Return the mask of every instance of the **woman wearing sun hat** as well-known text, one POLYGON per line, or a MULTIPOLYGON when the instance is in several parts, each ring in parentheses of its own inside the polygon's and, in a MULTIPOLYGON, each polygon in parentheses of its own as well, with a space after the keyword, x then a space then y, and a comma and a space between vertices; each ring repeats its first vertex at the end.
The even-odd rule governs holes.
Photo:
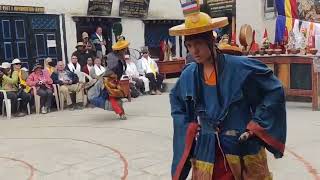
POLYGON ((48 71, 47 70, 43 70, 43 66, 42 65, 37 63, 38 64, 35 64, 32 70, 32 72, 29 76, 27 80, 27 84, 31 87, 36 87, 37 93, 40 97, 40 101, 41 111, 42 114, 46 114, 46 113, 50 112, 53 95, 53 86, 52 88, 53 81, 50 76, 48 71))
POLYGON ((284 152, 286 136, 286 112, 284 92, 282 85, 267 66, 258 61, 245 57, 222 54, 212 39, 214 38, 211 30, 225 26, 229 23, 225 17, 211 19, 207 14, 200 12, 199 2, 190 0, 181 2, 186 18, 184 24, 173 27, 169 30, 171 36, 185 36, 185 45, 196 62, 190 63, 183 71, 180 78, 170 94, 171 111, 174 126, 172 176, 173 180, 186 179, 192 169, 192 180, 212 180, 273 179, 268 168, 265 148, 277 158, 281 158, 284 152))

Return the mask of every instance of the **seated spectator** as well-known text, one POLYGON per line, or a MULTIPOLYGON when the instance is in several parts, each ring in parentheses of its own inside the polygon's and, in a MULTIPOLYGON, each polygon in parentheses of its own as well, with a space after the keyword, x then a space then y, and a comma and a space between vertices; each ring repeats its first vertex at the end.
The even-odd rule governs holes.
POLYGON ((85 74, 89 75, 93 68, 93 60, 90 56, 87 60, 87 64, 86 65, 82 67, 82 72, 87 73, 85 74))
POLYGON ((14 71, 17 71, 18 73, 18 78, 19 90, 23 90, 22 89, 27 93, 30 93, 31 89, 28 85, 27 87, 26 81, 28 77, 28 70, 25 68, 21 68, 21 61, 18 59, 14 59, 12 62, 13 67, 14 71))
POLYGON ((78 77, 79 82, 81 83, 85 83, 85 78, 82 71, 81 70, 81 66, 78 62, 78 57, 74 55, 72 55, 71 60, 71 62, 67 65, 66 69, 71 72, 75 73, 78 77))
MULTIPOLYGON (((25 116, 27 113, 27 105, 31 100, 31 95, 24 91, 24 88, 20 87, 19 76, 22 73, 21 70, 21 64, 20 60, 16 59, 14 61, 13 59, 14 67, 12 72, 11 69, 11 64, 6 62, 2 63, 3 74, 2 79, 2 89, 6 91, 8 96, 9 96, 9 99, 12 99, 11 105, 12 109, 12 114, 14 114, 14 116, 21 117, 25 116), (18 105, 18 101, 19 97, 21 99, 19 108, 18 105)), ((20 76, 23 80, 27 77, 22 77, 20 76)))
POLYGON ((77 109, 81 109, 83 108, 84 90, 82 86, 79 82, 78 76, 74 73, 65 68, 64 62, 60 60, 57 64, 56 70, 52 75, 53 83, 56 84, 60 85, 60 91, 62 95, 67 102, 68 107, 72 110, 77 109), (74 103, 71 98, 70 93, 76 93, 76 102, 74 103))
POLYGON ((125 75, 129 77, 131 83, 133 83, 136 88, 143 94, 149 91, 149 81, 144 75, 140 75, 135 64, 131 59, 129 55, 125 55, 125 60, 127 67, 125 74, 125 75))
POLYGON ((107 69, 104 75, 103 74, 104 78, 96 79, 94 79, 94 84, 88 91, 88 98, 89 100, 93 105, 106 110, 113 111, 118 115, 120 120, 125 120, 126 118, 125 113, 123 107, 123 103, 121 99, 124 95, 125 97, 124 92, 121 88, 118 83, 119 81, 116 74, 112 71, 108 69, 107 69))
POLYGON ((101 59, 97 57, 96 57, 94 61, 94 68, 91 70, 90 75, 93 79, 97 79, 105 73, 105 69, 101 64, 101 59))
POLYGON ((148 78, 150 82, 150 85, 151 95, 156 95, 154 94, 161 95, 161 91, 160 91, 162 84, 163 80, 163 76, 159 74, 159 70, 157 64, 149 55, 148 49, 146 47, 142 49, 142 54, 143 54, 142 58, 137 62, 140 63, 141 63, 139 67, 141 68, 141 73, 144 73, 146 78, 148 78))
POLYGON ((47 70, 50 76, 51 76, 51 75, 55 70, 55 64, 52 59, 48 57, 48 59, 47 57, 44 61, 44 70, 47 70))
POLYGON ((53 82, 49 75, 48 71, 41 69, 43 68, 42 65, 38 64, 35 64, 32 71, 33 71, 29 76, 27 80, 27 85, 31 87, 36 87, 37 91, 37 95, 41 96, 40 97, 41 114, 45 114, 51 111, 51 107, 53 95, 52 84, 53 82))

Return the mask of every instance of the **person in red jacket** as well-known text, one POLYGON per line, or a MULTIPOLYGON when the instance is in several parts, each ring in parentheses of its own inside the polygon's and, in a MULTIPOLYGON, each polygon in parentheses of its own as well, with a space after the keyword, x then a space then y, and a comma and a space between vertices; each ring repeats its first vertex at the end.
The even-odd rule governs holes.
POLYGON ((89 57, 87 60, 86 66, 85 64, 82 68, 82 72, 83 72, 89 75, 91 71, 94 66, 93 65, 93 61, 92 57, 89 57))

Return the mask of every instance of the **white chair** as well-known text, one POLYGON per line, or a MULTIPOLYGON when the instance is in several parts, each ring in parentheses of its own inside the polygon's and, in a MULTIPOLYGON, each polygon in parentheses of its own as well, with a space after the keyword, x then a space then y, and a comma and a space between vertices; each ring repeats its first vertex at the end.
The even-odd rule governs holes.
POLYGON ((2 115, 5 116, 5 110, 6 108, 7 119, 11 119, 11 100, 7 98, 7 94, 6 91, 2 90, 0 90, 0 91, 3 95, 4 98, 2 104, 2 115))
MULTIPOLYGON (((36 114, 40 114, 41 105, 40 100, 41 97, 38 95, 37 94, 37 89, 36 87, 32 87, 32 89, 33 91, 35 104, 36 114)), ((58 86, 54 84, 52 85, 53 87, 53 94, 55 98, 57 109, 59 112, 60 108, 59 97, 57 87, 58 86)))
MULTIPOLYGON (((7 116, 7 119, 11 119, 11 101, 7 96, 7 92, 4 90, 0 90, 1 94, 2 92, 4 97, 2 104, 2 116, 5 116, 5 112, 7 116)), ((28 115, 32 114, 31 113, 30 109, 30 105, 28 102, 27 107, 28 115)), ((20 98, 18 98, 18 104, 17 109, 18 109, 20 105, 20 101, 22 101, 22 99, 20 98)))
MULTIPOLYGON (((63 110, 64 110, 64 106, 65 102, 63 94, 60 91, 60 85, 57 85, 57 88, 59 93, 60 105, 60 109, 63 110)), ((87 74, 83 72, 81 72, 81 75, 77 74, 79 78, 80 75, 82 80, 80 81, 79 79, 79 83, 83 83, 86 81, 83 79, 88 78, 90 80, 92 80, 92 77, 87 74)), ((84 108, 88 103, 88 99, 84 88, 84 93, 83 102, 84 108)))

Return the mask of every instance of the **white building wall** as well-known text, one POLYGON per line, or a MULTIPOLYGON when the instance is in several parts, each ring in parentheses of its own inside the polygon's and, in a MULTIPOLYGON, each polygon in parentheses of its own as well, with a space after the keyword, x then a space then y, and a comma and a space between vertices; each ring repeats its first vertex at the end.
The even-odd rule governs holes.
POLYGON ((140 50, 145 44, 144 35, 145 29, 145 25, 142 20, 131 18, 123 18, 121 22, 123 27, 123 34, 130 42, 130 48, 132 48, 140 50))
MULTIPOLYGON (((15 0, 1 0, 1 4, 12 5, 38 6, 45 7, 45 13, 52 14, 65 14, 65 21, 68 57, 70 57, 73 51, 75 51, 76 39, 76 25, 71 16, 84 16, 87 14, 88 0, 15 0)), ((265 27, 268 31, 270 40, 274 41, 275 23, 275 18, 267 19, 265 18, 264 9, 264 0, 259 0, 254 2, 246 0, 236 0, 236 25, 237 35, 239 35, 241 25, 246 24, 250 24, 256 31, 256 39, 259 44, 261 43, 265 27)), ((183 14, 178 0, 150 0, 148 19, 183 19, 183 14)), ((122 18, 123 34, 131 43, 131 47, 138 49, 142 46, 144 46, 144 24, 141 19, 121 17, 122 18)), ((119 17, 119 6, 120 0, 113 0, 111 16, 119 17)), ((63 47, 61 51, 65 51, 63 47)), ((63 33, 61 28, 61 33, 63 33)))
MULTIPOLYGON (((65 14, 66 39, 67 43, 67 55, 70 59, 71 54, 75 51, 75 47, 77 42, 76 31, 76 25, 71 16, 83 16, 87 15, 88 4, 88 0, 1 0, 1 4, 9 5, 32 6, 36 6, 45 7, 45 13, 50 14, 59 14, 57 15, 65 14)), ((147 19, 183 19, 183 15, 180 6, 179 1, 175 0, 150 0, 149 10, 149 14, 147 19)), ((136 49, 140 49, 140 47, 144 46, 144 24, 142 19, 121 17, 123 19, 121 20, 123 27, 123 34, 131 43, 131 47, 136 49)), ((113 0, 113 4, 112 9, 111 16, 118 17, 119 15, 119 8, 120 0, 113 0)), ((62 54, 65 54, 64 49, 62 48, 62 54)), ((63 33, 62 28, 59 32, 63 33)), ((62 43, 61 47, 63 47, 64 47, 62 43)))
POLYGON ((272 17, 266 18, 264 12, 264 0, 258 0, 254 1, 254 4, 252 1, 244 0, 236 0, 236 24, 237 40, 239 44, 239 37, 240 29, 243 24, 247 24, 251 25, 254 30, 256 30, 256 40, 258 44, 261 44, 265 28, 267 29, 270 41, 273 42, 275 37, 275 19, 273 16, 274 13, 270 13, 266 15, 272 17))

